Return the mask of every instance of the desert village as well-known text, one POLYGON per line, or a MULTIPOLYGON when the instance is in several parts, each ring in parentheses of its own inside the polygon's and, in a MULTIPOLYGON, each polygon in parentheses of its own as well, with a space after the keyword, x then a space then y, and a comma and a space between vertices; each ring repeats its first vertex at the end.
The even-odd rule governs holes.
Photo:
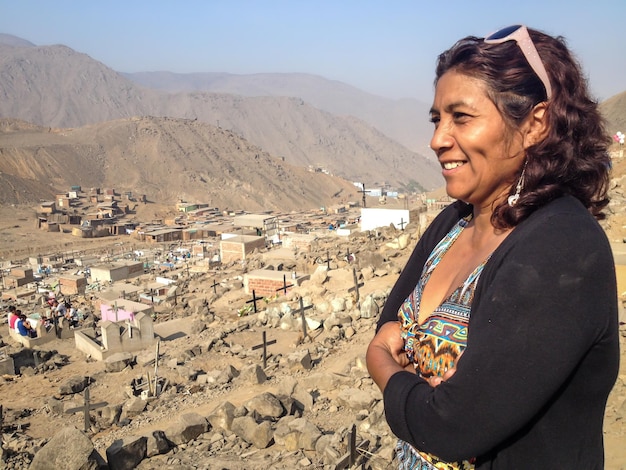
MULTIPOLYGON (((364 286, 399 271, 402 261, 392 263, 387 259, 409 254, 409 227, 426 226, 426 220, 451 201, 419 200, 418 209, 389 209, 383 196, 368 197, 379 208, 365 208, 357 204, 320 209, 318 213, 278 214, 225 213, 202 205, 180 202, 172 220, 133 221, 130 206, 147 202, 111 190, 82 192, 78 186, 37 208, 36 229, 53 237, 60 232, 79 238, 117 237, 116 249, 95 249, 36 255, 3 263, 2 292, 3 312, 11 303, 26 312, 37 333, 33 339, 7 327, 0 367, 7 394, 23 376, 36 378, 69 369, 68 359, 50 346, 72 348, 88 373, 64 378, 57 391, 32 412, 48 415, 60 432, 59 442, 85 441, 86 449, 78 458, 95 462, 91 468, 110 468, 156 468, 155 458, 177 448, 180 469, 180 446, 212 431, 224 437, 217 450, 230 443, 233 461, 220 467, 216 456, 195 457, 195 468, 266 468, 269 464, 239 458, 242 449, 269 449, 264 459, 276 460, 275 468, 352 466, 356 461, 357 431, 343 425, 341 430, 321 429, 304 418, 316 401, 328 408, 319 391, 323 387, 334 392, 340 382, 351 383, 354 374, 367 385, 367 393, 349 387, 344 393, 344 407, 356 424, 355 413, 379 403, 375 421, 384 426, 381 404, 364 367, 364 344, 357 347, 359 358, 352 358, 347 375, 318 373, 320 354, 357 335, 355 320, 372 333, 376 315, 392 281, 379 291, 364 286), (211 416, 186 413, 163 430, 135 438, 112 439, 111 429, 126 431, 153 407, 181 396, 226 393, 238 381, 250 389, 278 381, 278 368, 291 377, 280 394, 260 393, 244 406, 218 400, 211 416), (124 400, 96 407, 92 401, 102 399, 97 389, 113 375, 132 375, 118 385, 124 400), (199 368, 190 364, 209 352, 245 357, 246 366, 226 364, 220 369, 199 368), (52 297, 75 309, 80 321, 74 329, 65 318, 53 316, 48 305, 52 297), (237 345, 231 337, 238 332, 255 332, 255 345, 237 345), (290 333, 288 342, 277 346, 274 331, 290 333), (306 388, 293 376, 313 374, 306 388), (373 247, 388 243, 384 256, 373 247), (184 338, 184 349, 168 347, 184 338), (280 347, 283 354, 271 353, 280 347)), ((3 459, 8 468, 46 468, 51 460, 68 458, 56 437, 32 438, 35 425, 18 418, 6 404, 2 415, 4 427, 15 430, 3 445, 3 459)), ((376 439, 365 446, 370 453, 382 445, 376 439)))
MULTIPOLYGON (((31 253, 22 259, 2 261, 2 312, 12 304, 27 314, 38 335, 28 338, 5 325, 0 350, 0 393, 17 398, 4 401, 0 413, 3 468, 65 468, 156 469, 164 466, 182 469, 325 468, 391 468, 395 440, 384 419, 382 397, 365 368, 365 351, 384 301, 417 240, 432 219, 451 200, 421 196, 412 200, 363 195, 363 202, 299 213, 262 213, 226 212, 200 204, 179 202, 171 219, 140 221, 133 218, 135 206, 148 203, 144 197, 76 186, 52 201, 39 204, 35 230, 93 240, 115 237, 115 245, 53 253, 31 253), (76 325, 50 311, 51 298, 67 303, 79 320, 76 325)), ((626 380, 623 372, 607 407, 607 469, 626 436, 626 380)), ((626 331, 622 325, 622 347, 626 331)))

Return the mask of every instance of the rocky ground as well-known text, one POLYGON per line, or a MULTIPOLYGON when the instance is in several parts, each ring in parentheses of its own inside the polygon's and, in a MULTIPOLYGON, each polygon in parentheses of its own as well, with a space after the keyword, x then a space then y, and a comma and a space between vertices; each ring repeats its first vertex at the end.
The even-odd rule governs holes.
MULTIPOLYGON (((31 351, 21 349, 3 333, 8 354, 14 355, 20 374, 1 378, 3 455, 7 468, 51 468, 51 449, 76 455, 79 449, 95 450, 115 468, 157 469, 164 466, 183 469, 340 468, 349 446, 353 425, 356 445, 364 444, 357 454, 364 468, 392 468, 393 438, 384 420, 380 394, 368 375, 363 361, 366 347, 373 334, 377 314, 416 241, 420 228, 410 224, 404 232, 386 228, 371 239, 363 235, 321 238, 315 249, 319 253, 357 253, 354 266, 335 256, 329 271, 314 263, 315 252, 289 259, 274 259, 270 253, 254 255, 245 265, 225 266, 208 273, 175 273, 184 292, 175 303, 159 307, 160 313, 171 312, 174 320, 158 323, 155 329, 162 339, 157 373, 163 390, 158 396, 144 400, 132 393, 132 383, 155 375, 155 351, 145 351, 118 367, 91 360, 73 348, 73 340, 56 340, 39 348, 36 364, 31 351), (259 314, 238 317, 237 311, 249 298, 242 289, 242 272, 268 266, 291 268, 291 263, 314 274, 311 279, 285 296, 266 300, 259 314), (92 412, 87 432, 83 432, 84 414, 65 411, 83 405, 84 387, 88 386, 92 403, 108 403, 92 412), (306 306, 315 305, 305 313, 311 321, 305 338, 297 312, 300 297, 306 306), (261 343, 263 331, 270 343, 265 369, 260 349, 252 348, 261 343), (359 303, 350 289, 353 285, 352 267, 360 273, 359 303), (133 464, 129 461, 146 447, 149 457, 133 464), (215 291, 210 287, 215 279, 221 283, 215 291)), ((19 226, 27 227, 31 219, 10 223, 0 216, 3 236, 12 238, 11 246, 2 241, 2 258, 49 248, 115 250, 120 240, 77 240, 66 234, 24 235, 19 226)), ((626 469, 626 420, 626 362, 624 358, 626 331, 622 325, 622 356, 620 377, 610 397, 605 419, 606 469, 626 469)), ((91 301, 85 297, 81 305, 88 310, 91 301)))

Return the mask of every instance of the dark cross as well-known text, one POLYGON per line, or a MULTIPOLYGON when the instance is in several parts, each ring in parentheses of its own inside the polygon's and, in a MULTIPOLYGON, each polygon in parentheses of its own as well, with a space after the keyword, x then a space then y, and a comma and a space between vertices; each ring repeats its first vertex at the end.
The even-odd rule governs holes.
POLYGON ((406 221, 405 223, 402 217, 400 220, 399 226, 400 225, 402 232, 404 229, 405 224, 406 226, 406 221))
POLYGON ((365 209, 366 205, 366 194, 370 192, 371 191, 365 190, 365 186, 364 183, 360 183, 362 188, 359 191, 357 191, 362 193, 362 200, 363 206, 365 209))
POLYGON ((263 297, 256 297, 255 290, 253 290, 253 295, 251 300, 245 302, 248 303, 253 303, 254 309, 254 313, 257 313, 257 307, 256 302, 263 299, 261 298, 263 297))
POLYGON ((351 257, 353 255, 350 251, 348 247, 346 253, 346 259, 349 264, 352 262, 351 257))
POLYGON ((2 432, 3 424, 3 405, 0 405, 0 432, 2 432))
POLYGON ((66 413, 73 413, 81 411, 85 412, 84 413, 84 418, 85 432, 88 432, 90 428, 90 416, 89 414, 90 410, 106 406, 109 403, 103 402, 91 404, 89 394, 89 388, 87 387, 84 392, 84 405, 79 407, 73 408, 66 410, 66 413))
POLYGON ((356 301, 357 302, 359 302, 360 296, 359 291, 359 287, 363 287, 364 285, 363 283, 359 283, 355 268, 353 268, 354 287, 348 289, 348 292, 355 291, 356 301))
POLYGON ((303 336, 303 341, 307 336, 307 326, 305 314, 305 310, 311 309, 313 306, 312 304, 305 307, 303 301, 302 297, 301 296, 299 300, 300 308, 300 312, 302 324, 303 336))
POLYGON ((348 438, 348 452, 338 460, 335 466, 335 470, 342 470, 346 468, 352 468, 357 462, 357 456, 358 452, 365 449, 369 444, 369 440, 362 441, 358 446, 356 443, 356 427, 354 424, 348 438))
POLYGON ((262 336, 262 344, 257 345, 252 347, 252 350, 256 350, 260 348, 263 348, 263 368, 265 369, 267 366, 267 346, 271 345, 276 343, 276 340, 272 340, 268 342, 266 339, 266 333, 267 332, 263 331, 262 336))
MULTIPOLYGON (((119 321, 118 320, 118 312, 119 308, 116 301, 115 300, 113 307, 108 309, 108 311, 109 311, 113 310, 115 314, 115 322, 119 321)), ((55 325, 55 330, 56 328, 56 323, 55 325)))
POLYGON ((213 284, 209 287, 212 287, 214 291, 214 294, 216 294, 216 287, 221 284, 218 283, 214 280, 213 284))
POLYGON ((286 275, 283 275, 283 287, 276 289, 276 292, 283 291, 285 296, 287 292, 287 290, 289 287, 293 287, 293 284, 291 284, 287 285, 286 280, 286 275))
MULTIPOLYGON (((154 302, 154 293, 155 293, 154 289, 151 288, 150 291, 151 299, 151 303, 153 306, 154 302)), ((117 318, 116 319, 117 321, 117 318)))
POLYGON ((321 260, 327 264, 327 269, 330 270, 330 263, 331 259, 329 255, 329 251, 327 251, 327 255, 326 260, 321 260))

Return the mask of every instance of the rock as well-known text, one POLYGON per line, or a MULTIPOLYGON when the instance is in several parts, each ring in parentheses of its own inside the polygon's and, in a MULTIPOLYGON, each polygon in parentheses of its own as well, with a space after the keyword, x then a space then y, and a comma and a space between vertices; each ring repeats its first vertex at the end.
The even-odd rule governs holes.
POLYGON ((171 444, 163 431, 158 430, 154 431, 147 436, 147 441, 146 454, 148 458, 158 455, 167 453, 171 448, 171 444))
POLYGON ((333 313, 345 311, 346 307, 346 300, 341 297, 337 297, 331 300, 331 308, 333 313))
POLYGON ((303 351, 298 351, 289 355, 287 359, 288 365, 292 370, 297 369, 301 369, 308 370, 312 369, 313 365, 311 357, 309 350, 301 350, 303 351))
POLYGON ((239 376, 239 372, 236 368, 232 366, 228 366, 227 368, 223 370, 217 378, 216 382, 219 384, 226 384, 230 382, 235 377, 239 376))
POLYGON ((244 405, 249 411, 251 413, 255 413, 263 419, 272 418, 278 418, 284 415, 285 411, 283 406, 279 399, 274 395, 268 392, 266 392, 247 401, 244 405))
POLYGON ((374 318, 378 316, 379 312, 379 307, 377 303, 374 299, 372 295, 368 295, 362 300, 360 308, 360 314, 361 318, 374 318))
POLYGON ((109 465, 110 470, 133 470, 147 456, 147 439, 145 436, 139 437, 131 436, 114 441, 112 445, 106 449, 107 460, 109 465))
POLYGON ((184 444, 196 438, 208 430, 208 424, 206 419, 197 413, 185 413, 187 414, 180 415, 174 422, 165 432, 166 436, 171 442, 177 445, 184 444))
POLYGON ((101 408, 100 415, 103 423, 107 426, 111 426, 115 424, 119 421, 122 411, 122 405, 111 405, 101 408))
POLYGON ((232 431, 232 423, 235 416, 235 408, 233 404, 227 401, 217 406, 207 417, 208 422, 210 423, 213 429, 222 429, 228 431, 232 431))
POLYGON ((312 274, 310 279, 313 284, 321 286, 323 284, 328 280, 328 267, 326 266, 318 266, 313 274, 312 274))
POLYGON ((103 458, 95 449, 90 439, 86 434, 72 426, 69 426, 64 428, 52 437, 49 442, 38 451, 35 454, 29 469, 36 470, 103 470, 107 468, 106 462, 103 458))
POLYGON ((261 366, 257 364, 258 365, 250 365, 243 368, 240 373, 239 380, 251 385, 255 385, 262 384, 267 380, 267 376, 261 366))
POLYGON ((235 434, 235 435, 259 449, 267 448, 273 442, 273 433, 271 427, 271 423, 268 421, 264 421, 258 425, 251 416, 244 416, 233 419, 232 430, 235 434))
POLYGON ((359 411, 363 409, 368 409, 375 403, 376 399, 369 390, 364 390, 352 388, 348 388, 340 391, 337 397, 337 402, 341 405, 351 409, 355 411, 359 411))
POLYGON ((46 400, 46 404, 49 410, 53 413, 61 415, 64 413, 64 406, 65 406, 64 402, 53 397, 48 397, 46 400))
POLYGON ((140 397, 134 397, 127 400, 124 404, 122 410, 122 416, 128 418, 132 418, 137 416, 144 412, 148 403, 140 397))
POLYGON ((89 381, 88 377, 80 376, 75 376, 66 380, 59 388, 59 393, 62 395, 69 395, 82 392, 88 385, 89 381))
POLYGON ((119 352, 113 354, 105 359, 105 371, 110 372, 120 372, 133 362, 134 358, 134 355, 128 352, 119 352))
POLYGON ((315 450, 315 445, 317 441, 322 435, 322 433, 319 428, 312 423, 303 418, 297 418, 289 424, 290 428, 299 432, 298 447, 305 450, 315 450))

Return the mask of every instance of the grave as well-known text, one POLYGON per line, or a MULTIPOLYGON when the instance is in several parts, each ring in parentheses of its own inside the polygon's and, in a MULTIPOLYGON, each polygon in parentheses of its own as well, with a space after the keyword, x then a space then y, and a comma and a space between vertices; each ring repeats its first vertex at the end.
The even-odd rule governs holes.
POLYGON ((220 241, 220 260, 225 264, 235 261, 245 260, 246 256, 257 250, 265 249, 265 237, 247 235, 236 235, 220 241))
POLYGON ((106 263, 93 266, 90 269, 91 282, 102 281, 109 282, 113 282, 131 278, 138 276, 144 273, 143 261, 120 261, 118 262, 106 263))
POLYGON ((85 293, 87 285, 87 280, 84 276, 70 275, 64 275, 59 277, 59 284, 63 293, 67 295, 75 295, 79 294, 83 295, 85 293))
POLYGON ((244 277, 244 286, 246 294, 251 294, 253 290, 256 292, 257 296, 272 296, 278 293, 283 295, 289 292, 290 288, 284 289, 285 281, 285 275, 287 283, 292 285, 292 287, 301 285, 305 281, 310 279, 310 274, 301 274, 296 272, 294 277, 292 272, 258 269, 245 274, 244 277))
POLYGON ((114 322, 110 321, 101 321, 99 332, 93 328, 85 328, 75 331, 75 338, 76 348, 94 359, 102 361, 113 354, 120 352, 131 352, 143 350, 153 346, 156 340, 154 330, 153 318, 146 314, 141 312, 134 315, 132 320, 114 322))
POLYGON ((12 356, 7 353, 6 347, 0 349, 0 375, 15 375, 15 363, 12 356))
MULTIPOLYGON (((20 335, 16 329, 9 328, 8 323, 6 327, 8 328, 10 337, 27 348, 31 348, 51 341, 57 339, 54 327, 47 330, 43 325, 39 318, 29 316, 28 319, 37 333, 37 337, 35 338, 20 335)), ((67 330, 73 333, 73 330, 67 330)))
POLYGON ((137 314, 142 313, 151 316, 153 312, 153 306, 122 298, 117 298, 115 300, 101 303, 100 308, 101 321, 108 321, 117 322, 127 320, 133 320, 137 314))
POLYGON ((409 210, 399 209, 390 209, 364 208, 361 211, 361 218, 360 222, 362 231, 372 230, 381 227, 386 227, 392 224, 399 230, 401 226, 405 227, 409 223, 411 219, 409 210))

